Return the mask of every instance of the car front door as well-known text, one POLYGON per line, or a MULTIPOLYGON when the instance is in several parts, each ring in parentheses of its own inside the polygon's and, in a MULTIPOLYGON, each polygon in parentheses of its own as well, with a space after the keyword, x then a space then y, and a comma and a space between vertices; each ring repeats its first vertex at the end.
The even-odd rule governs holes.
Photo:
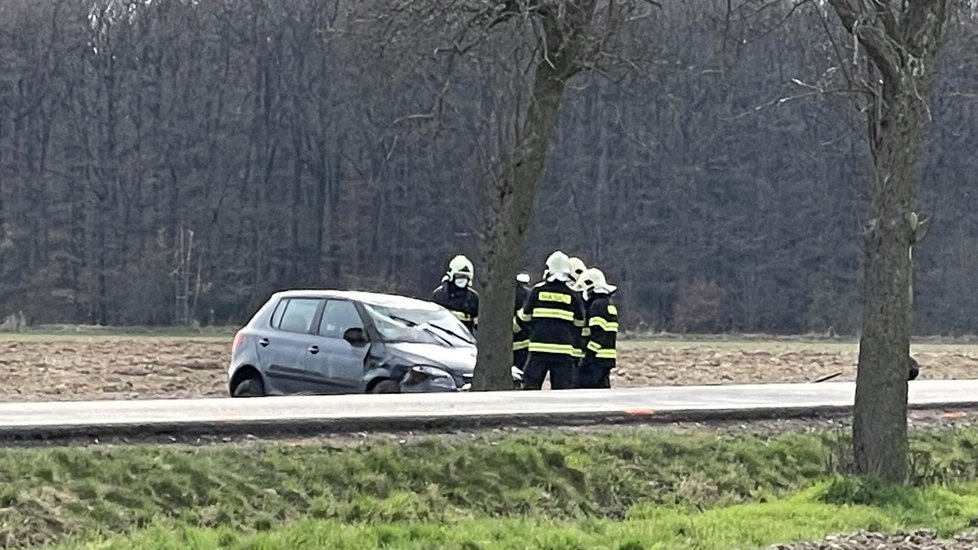
POLYGON ((283 393, 295 393, 312 392, 316 390, 315 381, 309 379, 302 367, 302 361, 314 338, 312 331, 318 313, 325 300, 314 298, 285 298, 278 305, 272 317, 270 330, 264 332, 259 340, 259 357, 273 390, 283 393))
POLYGON ((352 393, 361 391, 361 386, 365 361, 369 346, 365 344, 354 345, 344 339, 343 335, 348 329, 355 328, 364 329, 364 323, 354 303, 346 300, 330 299, 325 304, 320 322, 312 343, 304 355, 303 367, 308 377, 317 380, 323 393, 352 393))

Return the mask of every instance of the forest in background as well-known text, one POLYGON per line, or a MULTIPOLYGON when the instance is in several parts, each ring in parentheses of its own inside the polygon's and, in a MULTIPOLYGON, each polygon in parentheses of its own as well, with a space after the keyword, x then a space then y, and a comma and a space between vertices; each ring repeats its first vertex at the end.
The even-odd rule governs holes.
MULTIPOLYGON (((241 324, 274 290, 299 287, 357 288, 427 296, 437 284, 449 258, 461 251, 478 260, 486 129, 496 125, 492 65, 470 56, 451 74, 431 46, 451 42, 432 26, 414 37, 388 36, 383 18, 369 18, 340 1, 290 0, 117 2, 8 0, 0 4, 0 315, 22 310, 32 323, 65 322, 129 325, 176 324, 184 313, 204 324, 241 324)), ((832 13, 811 5, 697 0, 663 5, 621 39, 627 62, 580 76, 564 99, 537 205, 525 267, 537 275, 548 252, 558 247, 604 269, 615 284, 628 327, 654 330, 795 333, 822 330, 852 335, 859 328, 859 237, 864 221, 865 133, 828 83, 835 57, 832 13)), ((923 157, 920 211, 934 216, 915 253, 915 330, 921 334, 978 333, 978 295, 971 291, 978 269, 978 217, 972 179, 977 162, 971 129, 978 123, 978 23, 961 13, 950 24, 923 157)))

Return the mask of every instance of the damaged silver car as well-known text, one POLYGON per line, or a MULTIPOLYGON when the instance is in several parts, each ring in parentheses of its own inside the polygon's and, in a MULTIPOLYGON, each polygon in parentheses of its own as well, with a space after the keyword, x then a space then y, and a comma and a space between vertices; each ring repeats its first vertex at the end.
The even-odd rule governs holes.
MULTIPOLYGON (((470 387, 476 359, 476 339, 451 312, 431 302, 393 295, 349 291, 294 290, 276 293, 234 337, 228 376, 228 391, 233 396, 250 396, 301 394, 400 393, 463 391, 470 387)), ((514 386, 518 387, 523 373, 513 368, 514 386)))

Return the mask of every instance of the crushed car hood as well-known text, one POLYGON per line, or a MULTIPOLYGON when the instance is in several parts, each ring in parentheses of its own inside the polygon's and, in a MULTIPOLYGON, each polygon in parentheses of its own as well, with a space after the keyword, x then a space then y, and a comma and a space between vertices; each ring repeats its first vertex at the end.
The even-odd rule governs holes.
POLYGON ((476 361, 476 346, 460 347, 446 347, 434 344, 410 343, 391 343, 386 346, 389 354, 396 356, 416 365, 428 365, 447 369, 458 375, 469 375, 473 373, 476 361))

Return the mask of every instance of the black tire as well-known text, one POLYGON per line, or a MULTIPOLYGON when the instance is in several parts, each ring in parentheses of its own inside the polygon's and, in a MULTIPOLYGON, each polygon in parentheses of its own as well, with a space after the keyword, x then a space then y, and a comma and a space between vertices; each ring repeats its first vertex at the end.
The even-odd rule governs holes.
POLYGON ((374 385, 371 389, 370 393, 378 394, 389 393, 399 393, 399 389, 398 385, 395 381, 386 379, 380 381, 374 385))
POLYGON ((263 384, 261 378, 256 374, 251 374, 239 381, 232 391, 232 397, 260 397, 265 395, 263 384))

